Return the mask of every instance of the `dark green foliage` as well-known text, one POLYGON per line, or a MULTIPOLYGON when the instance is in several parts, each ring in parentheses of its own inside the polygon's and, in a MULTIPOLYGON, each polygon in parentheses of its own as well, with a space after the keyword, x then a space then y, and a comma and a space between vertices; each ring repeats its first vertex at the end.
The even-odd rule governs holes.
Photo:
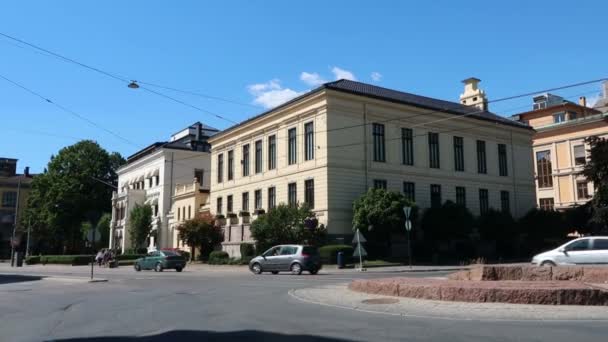
POLYGON ((123 254, 115 256, 116 260, 120 261, 129 260, 133 260, 145 257, 147 255, 145 254, 123 254))
POLYGON ((352 246, 344 245, 327 245, 319 248, 319 252, 322 262, 326 264, 337 264, 337 256, 338 252, 344 252, 345 262, 350 262, 353 255, 354 250, 352 246))
POLYGON ((56 156, 52 156, 44 173, 36 176, 33 180, 26 208, 20 220, 19 230, 24 231, 29 223, 32 229, 33 251, 60 253, 80 252, 85 247, 81 230, 81 222, 91 221, 91 217, 99 218, 102 212, 110 212, 112 188, 96 179, 112 184, 116 183, 117 177, 115 171, 125 160, 118 154, 110 154, 93 141, 85 140, 60 150, 56 156))
POLYGON ((29 256, 25 258, 25 262, 28 266, 29 265, 39 264, 40 262, 41 257, 39 256, 29 256))
POLYGON ((211 264, 224 264, 224 260, 229 260, 230 258, 228 253, 224 251, 212 251, 209 255, 208 263, 211 264))
POLYGON ((250 243, 241 243, 240 245, 240 249, 241 257, 244 258, 251 258, 255 256, 255 248, 254 244, 250 243))
POLYGON ((138 248, 142 246, 146 240, 150 235, 151 230, 152 214, 152 207, 148 204, 144 204, 142 205, 136 204, 134 208, 131 211, 129 218, 129 231, 131 242, 133 248, 138 248))
POLYGON ((275 245, 284 244, 303 244, 318 245, 322 243, 326 237, 327 231, 323 225, 319 225, 314 213, 305 205, 291 206, 281 204, 267 213, 258 217, 251 225, 251 232, 252 236, 256 241, 256 250, 260 253, 275 245))
POLYGON ((202 253, 199 259, 207 259, 213 249, 223 241, 224 237, 220 227, 215 225, 215 219, 208 213, 196 216, 195 218, 188 220, 183 223, 177 228, 178 232, 178 238, 191 247, 198 247, 202 253))
POLYGON ((590 222, 595 225, 594 232, 602 234, 608 234, 608 140, 604 138, 599 138, 594 136, 586 139, 585 141, 590 147, 589 151, 590 157, 583 170, 582 173, 589 181, 592 181, 596 189, 594 196, 591 202, 591 215, 590 222))
POLYGON ((519 220, 519 228, 533 252, 539 251, 555 245, 557 243, 567 238, 568 230, 568 225, 561 212, 550 210, 546 210, 532 209, 519 220))
POLYGON ((425 212, 421 222, 421 227, 424 234, 424 238, 428 241, 447 241, 457 239, 468 239, 474 226, 474 217, 468 209, 451 201, 446 201, 441 207, 435 208, 428 208, 425 212))
POLYGON ((77 266, 78 265, 85 265, 89 264, 93 259, 93 255, 45 255, 41 256, 31 256, 26 259, 26 264, 35 264, 39 263, 44 264, 60 264, 77 266))
POLYGON ((519 237, 518 227, 515 221, 509 213, 490 208, 487 212, 477 218, 477 227, 481 240, 495 245, 496 251, 495 257, 499 258, 512 257, 517 250, 519 237))

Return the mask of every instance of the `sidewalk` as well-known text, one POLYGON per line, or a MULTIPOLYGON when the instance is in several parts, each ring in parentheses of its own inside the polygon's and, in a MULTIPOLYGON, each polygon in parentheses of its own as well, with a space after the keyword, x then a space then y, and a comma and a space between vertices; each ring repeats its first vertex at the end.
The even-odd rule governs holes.
MULTIPOLYGON (((409 266, 398 266, 376 267, 369 267, 363 272, 370 273, 396 273, 419 272, 449 272, 454 271, 465 270, 470 268, 470 266, 436 266, 432 265, 428 266, 420 266, 414 265, 410 268, 409 266)), ((358 265, 353 268, 346 268, 340 269, 335 265, 324 265, 322 271, 326 272, 337 273, 358 273, 362 272, 357 269, 358 265)))

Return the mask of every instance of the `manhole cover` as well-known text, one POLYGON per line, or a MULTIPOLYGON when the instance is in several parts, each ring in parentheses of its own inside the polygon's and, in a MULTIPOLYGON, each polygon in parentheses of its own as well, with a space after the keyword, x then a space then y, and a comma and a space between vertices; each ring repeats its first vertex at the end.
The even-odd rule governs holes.
POLYGON ((373 299, 367 299, 362 301, 362 303, 367 304, 391 304, 398 303, 399 301, 399 299, 393 298, 377 298, 373 299))

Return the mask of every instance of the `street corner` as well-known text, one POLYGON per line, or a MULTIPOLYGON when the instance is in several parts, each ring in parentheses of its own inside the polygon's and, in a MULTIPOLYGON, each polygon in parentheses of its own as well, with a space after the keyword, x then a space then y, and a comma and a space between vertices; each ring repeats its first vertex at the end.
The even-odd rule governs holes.
POLYGON ((608 321, 608 311, 605 306, 553 305, 539 305, 496 303, 476 303, 420 299, 359 292, 349 289, 349 283, 338 284, 290 290, 289 295, 300 303, 304 303, 340 309, 352 310, 367 314, 376 314, 398 316, 405 318, 432 319, 463 321, 503 321, 526 322, 571 322, 608 321))

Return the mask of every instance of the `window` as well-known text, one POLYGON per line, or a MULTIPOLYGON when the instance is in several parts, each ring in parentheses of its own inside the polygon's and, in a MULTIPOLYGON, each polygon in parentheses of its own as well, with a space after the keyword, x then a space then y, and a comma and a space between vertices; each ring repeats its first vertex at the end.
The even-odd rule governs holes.
POLYGON ((585 239, 581 240, 577 240, 572 242, 563 248, 567 251, 579 251, 588 250, 590 246, 589 245, 590 239, 585 239))
POLYGON ((549 149, 545 151, 540 151, 536 153, 537 172, 538 184, 538 188, 543 188, 552 187, 553 183, 552 173, 551 154, 549 149))
POLYGON ((293 206, 297 205, 297 184, 295 183, 292 183, 288 184, 288 204, 289 206, 293 206))
POLYGON ((577 113, 572 111, 568 111, 568 120, 575 120, 577 117, 577 113))
MULTIPOLYGON (((191 207, 189 204, 188 209, 188 219, 192 218, 191 217, 191 207)), ((156 208, 157 209, 158 209, 157 205, 156 208)), ((157 210, 156 211, 157 213, 157 210)))
POLYGON ((177 220, 180 221, 181 219, 181 208, 178 207, 177 210, 177 220))
POLYGON ((593 250, 608 250, 608 239, 599 238, 595 238, 593 241, 593 250))
POLYGON ((586 181, 577 181, 576 183, 577 191, 577 195, 578 199, 586 199, 590 198, 588 190, 588 185, 586 181))
POLYGON ((305 186, 305 202, 309 207, 310 208, 314 208, 314 180, 312 179, 308 179, 310 180, 305 180, 304 184, 305 186))
POLYGON ((254 209, 261 209, 262 207, 262 191, 260 190, 255 190, 254 193, 254 209))
POLYGON ((586 163, 585 149, 584 145, 578 145, 573 147, 574 161, 576 166, 577 165, 585 165, 586 163))
POLYGON ((221 214, 222 212, 222 205, 223 207, 222 201, 222 197, 218 197, 217 199, 217 203, 216 212, 217 214, 221 214))
POLYGON ((219 183, 223 182, 223 154, 219 154, 218 156, 217 163, 217 182, 219 183))
POLYGON ((293 246, 282 246, 280 251, 280 255, 293 255, 297 253, 298 248, 293 246))
POLYGON ((559 123, 564 122, 566 121, 566 117, 565 112, 560 112, 562 113, 557 113, 553 114, 553 119, 554 123, 559 123))
POLYGON ((12 208, 16 207, 17 193, 14 191, 7 191, 2 193, 2 206, 5 207, 12 207, 12 208))
POLYGON ((479 198, 480 214, 484 214, 488 211, 489 207, 489 199, 488 190, 486 189, 479 189, 479 198))
POLYGON ((414 165, 414 161, 413 138, 413 130, 408 128, 401 128, 402 138, 402 164, 407 165, 414 165))
POLYGON ((199 183, 199 186, 202 186, 203 184, 204 170, 200 169, 195 169, 194 172, 194 177, 196 182, 199 183))
POLYGON ((383 124, 373 123, 372 128, 373 126, 373 160, 376 162, 386 162, 385 149, 385 130, 384 132, 385 127, 383 124))
POLYGON ((153 185, 153 179, 151 178, 146 179, 148 180, 148 188, 151 188, 153 185))
POLYGON ((228 195, 227 198, 227 213, 233 213, 233 197, 232 195, 228 195))
MULTIPOLYGON (((155 178, 155 185, 158 186, 159 184, 159 175, 156 175, 155 178)), ((201 185, 202 183, 202 177, 201 179, 201 185)))
POLYGON ((387 189, 387 181, 385 180, 375 179, 374 182, 374 188, 377 189, 387 189))
POLYGON ((456 189, 456 204, 460 205, 461 206, 466 207, 466 191, 465 187, 459 186, 457 186, 456 189))
POLYGON ((297 163, 297 145, 296 128, 292 128, 288 130, 288 165, 291 165, 297 163))
POLYGON ((499 168, 499 175, 502 176, 508 176, 507 152, 506 145, 504 144, 498 144, 498 148, 499 168))
POLYGON ((249 210, 249 192, 243 192, 242 195, 242 201, 241 210, 245 212, 248 212, 249 210))
POLYGON ((268 137, 268 170, 272 170, 276 168, 276 135, 272 135, 268 137))
POLYGON ((263 163, 262 157, 263 159, 262 152, 262 140, 259 140, 255 142, 255 173, 262 173, 263 163))
POLYGON ((540 198, 539 201, 539 205, 541 210, 553 210, 554 208, 554 199, 552 198, 540 198))
POLYGON ((242 176, 249 176, 250 164, 250 146, 249 144, 245 144, 242 148, 242 176))
POLYGON ((228 180, 233 180, 234 176, 234 151, 232 150, 230 151, 228 151, 228 174, 227 176, 228 180))
POLYGON ((439 134, 430 132, 428 133, 429 155, 429 167, 432 168, 440 168, 439 141, 439 134))
POLYGON ((509 213, 510 213, 510 195, 508 191, 502 191, 500 192, 501 202, 501 208, 502 212, 509 213))
POLYGON ((268 190, 268 208, 269 210, 272 209, 276 207, 276 188, 274 187, 270 187, 268 190))
POLYGON ((442 200, 441 197, 441 185, 435 184, 431 184, 430 186, 431 206, 431 207, 436 208, 441 207, 442 200))
POLYGON ((415 202, 415 183, 413 182, 403 182, 403 192, 406 199, 412 202, 415 202))
POLYGON ((486 146, 485 141, 479 140, 477 140, 477 155, 478 173, 485 174, 487 173, 486 152, 486 146))
POLYGON ((463 139, 464 138, 455 136, 453 137, 454 147, 454 165, 455 171, 464 171, 464 148, 463 139))
POLYGON ((310 160, 314 159, 314 151, 315 153, 314 144, 314 129, 313 122, 309 122, 304 125, 305 137, 305 160, 310 160))

